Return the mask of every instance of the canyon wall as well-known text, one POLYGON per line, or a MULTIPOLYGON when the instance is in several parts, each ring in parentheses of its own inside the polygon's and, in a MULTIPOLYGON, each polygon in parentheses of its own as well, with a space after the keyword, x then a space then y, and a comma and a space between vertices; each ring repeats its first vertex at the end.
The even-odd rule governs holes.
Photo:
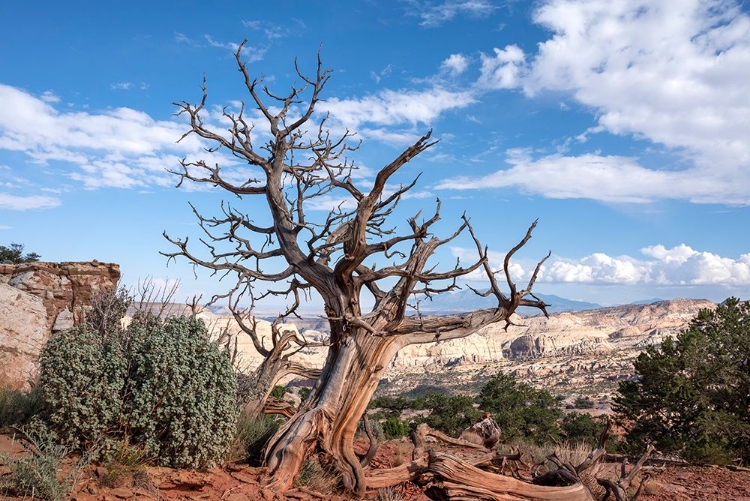
POLYGON ((37 377, 38 359, 42 349, 52 333, 78 325, 83 319, 86 311, 94 298, 115 288, 120 277, 119 265, 92 261, 88 262, 67 262, 57 263, 35 262, 12 265, 0 263, 0 386, 17 389, 29 389, 37 377))

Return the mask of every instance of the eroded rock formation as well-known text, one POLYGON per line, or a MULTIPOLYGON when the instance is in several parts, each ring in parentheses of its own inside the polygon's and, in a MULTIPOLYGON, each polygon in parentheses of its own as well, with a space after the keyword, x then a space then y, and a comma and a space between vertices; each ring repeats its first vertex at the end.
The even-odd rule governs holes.
POLYGON ((83 320, 86 309, 97 295, 114 289, 120 277, 119 265, 93 261, 89 262, 68 262, 56 263, 36 262, 14 265, 0 264, 0 385, 6 387, 28 389, 36 377, 39 354, 53 331, 66 329, 77 325, 83 320))

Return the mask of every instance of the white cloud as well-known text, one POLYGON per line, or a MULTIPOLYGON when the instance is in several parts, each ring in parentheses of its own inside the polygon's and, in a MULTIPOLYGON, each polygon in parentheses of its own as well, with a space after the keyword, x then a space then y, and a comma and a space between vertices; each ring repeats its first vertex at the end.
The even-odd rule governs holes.
MULTIPOLYGON (((179 158, 204 158, 208 161, 218 161, 229 167, 237 164, 236 160, 207 154, 202 150, 200 141, 191 136, 178 143, 174 143, 187 128, 185 124, 175 121, 156 121, 144 112, 127 108, 119 108, 98 113, 60 110, 39 98, 13 87, 0 84, 0 106, 7 112, 0 114, 0 149, 23 152, 35 163, 61 162, 74 167, 74 171, 61 174, 83 183, 86 188, 113 187, 130 188, 150 186, 169 186, 175 184, 175 177, 166 172, 166 168, 177 168, 179 158)), ((34 207, 52 207, 60 204, 58 199, 46 197, 5 197, 6 205, 25 208, 34 207)))
MULTIPOLYGON (((0 209, 18 210, 45 209, 53 208, 61 205, 61 201, 57 198, 42 196, 16 196, 0 192, 0 209)), ((7 229, 10 227, 6 227, 3 229, 7 229)))
POLYGON ((410 3, 416 7, 422 20, 420 24, 426 27, 436 27, 460 15, 467 15, 473 17, 484 17, 492 13, 498 7, 488 0, 465 0, 461 1, 447 0, 437 5, 429 2, 421 3, 414 1, 410 3))
MULTIPOLYGON (((656 245, 641 249, 642 257, 620 256, 610 256, 604 253, 595 253, 576 259, 553 257, 543 266, 539 276, 539 282, 609 285, 681 287, 685 286, 708 285, 729 287, 750 285, 750 253, 743 254, 736 258, 727 257, 704 251, 697 251, 683 243, 672 248, 656 245)), ((529 262, 514 262, 511 273, 514 280, 523 283, 529 279, 536 263, 529 262)), ((501 270, 504 254, 494 252, 490 252, 489 257, 493 270, 501 270)), ((474 249, 452 248, 452 253, 463 260, 472 258, 475 254, 474 249)), ((476 274, 469 279, 482 280, 483 276, 476 274)))
POLYGON ((61 99, 53 92, 48 90, 43 93, 40 97, 43 101, 50 103, 53 103, 60 102, 61 99))
POLYGON ((475 102, 475 98, 468 92, 456 92, 440 88, 434 88, 421 91, 404 90, 400 91, 386 90, 376 94, 357 99, 345 99, 333 98, 321 103, 321 111, 330 111, 333 119, 352 130, 360 130, 362 124, 371 124, 381 126, 390 126, 404 124, 409 124, 413 126, 420 124, 430 125, 439 118, 441 114, 449 110, 463 108, 475 102))
POLYGON ((528 149, 511 149, 506 151, 506 161, 511 167, 479 178, 459 177, 444 180, 437 185, 437 189, 477 189, 515 187, 526 193, 561 199, 586 198, 619 203, 644 203, 661 199, 681 199, 699 203, 718 203, 734 205, 748 205, 750 201, 746 194, 750 192, 750 176, 722 176, 720 172, 699 168, 674 171, 648 169, 641 166, 636 158, 590 154, 568 156, 557 154, 534 158, 528 149))
POLYGON ((494 57, 483 54, 481 54, 481 74, 477 84, 478 87, 484 89, 508 89, 517 87, 520 83, 520 78, 525 72, 525 56, 522 50, 516 45, 509 45, 502 49, 494 48, 494 57))
POLYGON ((750 286, 750 254, 742 254, 736 259, 720 256, 714 253, 697 251, 683 244, 670 249, 660 245, 645 248, 640 251, 647 259, 637 259, 626 256, 612 257, 599 253, 588 256, 579 261, 557 260, 545 269, 540 280, 551 282, 606 283, 615 284, 635 284, 669 286, 700 285, 750 286))
POLYGON ((269 41, 286 37, 292 33, 292 28, 275 24, 268 21, 252 20, 254 21, 243 20, 242 23, 244 27, 254 30, 263 32, 269 41))
POLYGON ((0 225, 0 231, 3 230, 8 230, 12 229, 12 227, 7 225, 0 225))
POLYGON ((535 12, 534 21, 553 31, 553 37, 540 45, 524 84, 524 90, 530 94, 546 90, 570 91, 579 102, 597 111, 599 127, 595 130, 646 138, 669 147, 683 149, 699 166, 727 169, 750 164, 750 140, 745 132, 750 126, 750 96, 747 92, 747 83, 750 79, 750 17, 741 11, 736 2, 727 0, 639 1, 592 1, 550 0, 535 12))
POLYGON ((447 59, 443 61, 441 65, 441 69, 455 76, 459 75, 466 71, 469 65, 469 61, 467 57, 461 54, 451 54, 447 59))
MULTIPOLYGON (((556 155, 537 158, 508 159, 513 167, 476 180, 461 179, 462 184, 477 189, 493 186, 515 186, 529 192, 557 198, 589 198, 606 201, 642 202, 667 198, 706 203, 750 204, 750 135, 750 93, 746 90, 750 77, 750 16, 733 0, 545 0, 534 12, 533 21, 549 30, 552 36, 538 45, 536 53, 525 54, 516 44, 494 50, 494 56, 481 55, 482 66, 477 90, 520 88, 530 97, 547 92, 569 93, 568 104, 574 101, 592 111, 598 124, 578 137, 584 142, 589 135, 607 133, 648 141, 665 147, 685 167, 681 170, 643 167, 638 159, 594 152, 575 156, 556 155)), ((441 187, 450 188, 458 180, 447 180, 441 187)))
POLYGON ((120 82, 118 83, 110 84, 110 88, 114 90, 128 90, 134 87, 134 84, 130 82, 120 82))

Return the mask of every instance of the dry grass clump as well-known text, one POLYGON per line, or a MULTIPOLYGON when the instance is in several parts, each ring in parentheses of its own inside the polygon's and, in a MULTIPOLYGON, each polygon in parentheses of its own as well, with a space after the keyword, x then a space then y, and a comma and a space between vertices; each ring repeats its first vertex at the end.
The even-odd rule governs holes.
POLYGON ((329 494, 341 491, 342 489, 339 476, 329 467, 321 462, 319 456, 311 456, 305 460, 300 471, 294 480, 294 487, 303 487, 313 492, 329 494))

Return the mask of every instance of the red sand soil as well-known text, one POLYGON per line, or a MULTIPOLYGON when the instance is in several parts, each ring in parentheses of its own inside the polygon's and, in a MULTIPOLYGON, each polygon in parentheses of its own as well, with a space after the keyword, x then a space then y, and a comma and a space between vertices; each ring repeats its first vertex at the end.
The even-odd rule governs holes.
MULTIPOLYGON (((106 467, 91 465, 82 472, 71 494, 71 499, 81 501, 102 501, 132 499, 186 500, 193 499, 234 501, 272 499, 272 493, 264 492, 258 483, 262 470, 239 464, 231 464, 203 472, 155 467, 149 467, 135 476, 124 476, 113 487, 102 487, 102 480, 107 474, 106 467)), ((656 469, 646 485, 638 500, 649 501, 750 501, 750 471, 734 471, 724 468, 667 465, 664 470, 656 469)), ((404 442, 391 441, 382 444, 372 462, 371 468, 389 468, 410 460, 410 445, 404 442)), ((288 499, 345 501, 352 498, 347 496, 316 492, 307 488, 301 488, 287 492, 288 499)), ((392 499, 401 499, 405 501, 427 501, 418 485, 405 484, 394 488, 392 499)), ((18 456, 24 453, 23 448, 7 434, 0 434, 0 454, 18 456)), ((367 493, 366 499, 376 499, 377 491, 367 493)), ((7 469, 0 463, 0 475, 7 474, 7 469)), ((617 465, 606 465, 609 471, 616 471, 617 465)), ((1 499, 25 499, 6 496, 1 499)))

